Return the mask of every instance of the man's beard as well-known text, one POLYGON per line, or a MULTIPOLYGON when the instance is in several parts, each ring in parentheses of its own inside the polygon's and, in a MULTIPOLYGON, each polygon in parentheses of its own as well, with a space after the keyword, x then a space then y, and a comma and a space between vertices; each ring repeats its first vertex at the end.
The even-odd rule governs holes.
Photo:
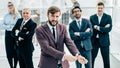
POLYGON ((76 15, 75 18, 78 19, 82 16, 76 15))
POLYGON ((56 26, 58 23, 58 21, 57 21, 51 20, 53 21, 49 21, 49 22, 51 26, 56 26), (54 24, 56 25, 52 24, 52 22, 56 22, 56 24, 54 24))

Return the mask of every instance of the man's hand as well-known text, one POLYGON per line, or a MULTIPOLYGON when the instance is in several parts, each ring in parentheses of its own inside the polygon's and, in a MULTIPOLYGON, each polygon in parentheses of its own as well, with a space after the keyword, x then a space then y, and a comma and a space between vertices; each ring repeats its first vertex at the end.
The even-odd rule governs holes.
POLYGON ((94 29, 99 30, 100 27, 98 25, 94 25, 94 29))
POLYGON ((19 41, 25 40, 24 39, 20 37, 19 38, 18 37, 19 41))
POLYGON ((110 24, 108 24, 104 26, 107 28, 110 27, 110 24))
POLYGON ((85 32, 90 32, 90 28, 87 28, 85 32))
POLYGON ((80 36, 80 33, 78 32, 74 32, 75 37, 76 36, 80 36))
POLYGON ((64 60, 69 60, 67 61, 73 62, 77 60, 77 57, 76 56, 68 55, 65 54, 64 56, 64 60))
POLYGON ((83 57, 79 55, 77 57, 79 63, 83 64, 87 64, 88 60, 83 57))
POLYGON ((97 29, 98 26, 96 25, 94 25, 94 29, 97 29))
POLYGON ((70 66, 68 60, 64 60, 63 62, 62 60, 62 68, 69 68, 70 66))
POLYGON ((19 30, 15 30, 15 35, 18 36, 19 30))

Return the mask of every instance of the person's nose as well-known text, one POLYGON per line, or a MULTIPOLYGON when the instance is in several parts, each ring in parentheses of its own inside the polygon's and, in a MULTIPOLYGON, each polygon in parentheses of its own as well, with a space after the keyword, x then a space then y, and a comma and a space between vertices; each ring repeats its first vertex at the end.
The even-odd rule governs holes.
POLYGON ((56 21, 57 19, 57 17, 55 17, 52 19, 56 21))

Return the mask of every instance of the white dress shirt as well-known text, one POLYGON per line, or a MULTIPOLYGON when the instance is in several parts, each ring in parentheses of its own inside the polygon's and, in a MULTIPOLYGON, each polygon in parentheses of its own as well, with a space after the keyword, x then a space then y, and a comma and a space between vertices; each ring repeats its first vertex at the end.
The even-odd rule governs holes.
POLYGON ((52 34, 53 34, 53 27, 55 31, 55 42, 57 42, 57 33, 56 26, 51 26, 49 23, 49 21, 47 24, 52 34))
MULTIPOLYGON (((103 14, 103 12, 101 16, 100 17, 97 13, 98 19, 98 23, 100 24, 103 14)), ((97 34, 96 38, 99 38, 99 34, 97 34)), ((98 30, 100 30, 99 27, 98 30)))

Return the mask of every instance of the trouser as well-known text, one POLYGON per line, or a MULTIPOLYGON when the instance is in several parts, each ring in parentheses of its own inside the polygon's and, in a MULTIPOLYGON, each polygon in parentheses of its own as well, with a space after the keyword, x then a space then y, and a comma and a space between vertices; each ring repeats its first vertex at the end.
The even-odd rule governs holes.
POLYGON ((97 45, 93 46, 92 53, 92 68, 94 68, 94 65, 95 59, 98 53, 100 47, 100 49, 101 53, 104 65, 104 68, 110 68, 110 63, 109 50, 109 46, 105 47, 101 47, 100 42, 99 44, 99 39, 97 39, 95 44, 97 45))
POLYGON ((11 35, 11 31, 5 31, 5 42, 6 54, 8 62, 10 66, 10 68, 16 68, 18 59, 17 56, 17 54, 15 46, 16 45, 15 40, 11 35), (14 61, 14 66, 13 64, 14 61))
MULTIPOLYGON (((91 54, 91 50, 86 50, 83 48, 80 50, 79 50, 82 56, 84 57, 89 61, 87 62, 89 63, 85 64, 85 68, 92 68, 92 61, 91 54)), ((82 68, 82 64, 77 61, 76 62, 76 68, 82 68)))
POLYGON ((20 48, 17 49, 19 62, 20 68, 34 68, 32 58, 32 54, 25 54, 18 49, 20 48))

